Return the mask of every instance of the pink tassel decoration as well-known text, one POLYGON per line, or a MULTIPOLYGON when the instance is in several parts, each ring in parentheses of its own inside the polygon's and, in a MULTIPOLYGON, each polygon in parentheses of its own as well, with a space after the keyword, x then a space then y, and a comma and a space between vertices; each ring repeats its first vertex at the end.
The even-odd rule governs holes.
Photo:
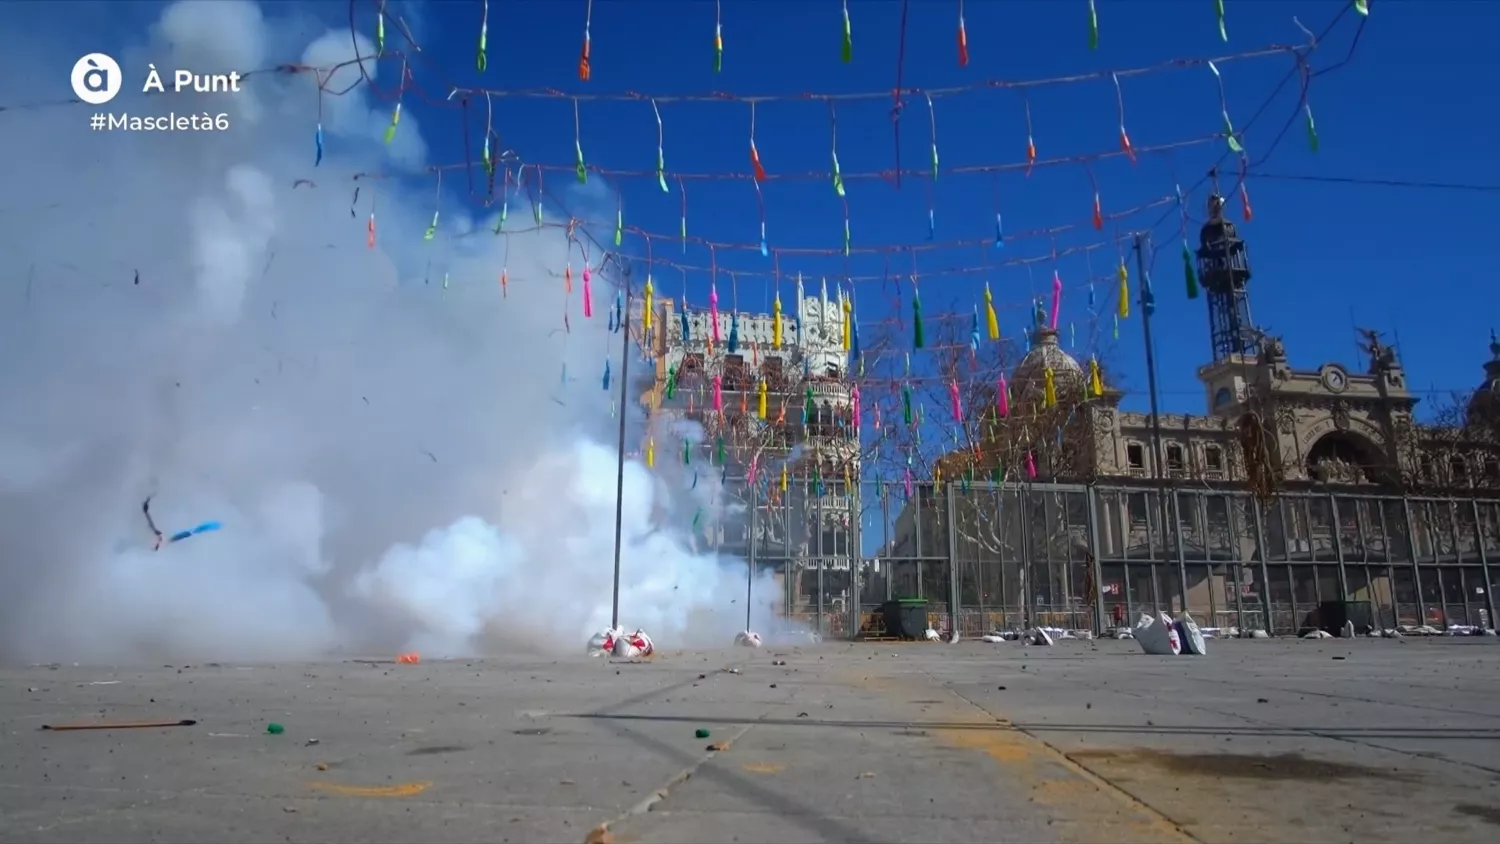
POLYGON ((860 402, 861 398, 858 386, 854 386, 851 391, 852 420, 854 432, 858 434, 861 423, 861 409, 860 402))
POLYGON ((1050 327, 1054 332, 1058 329, 1060 314, 1060 310, 1063 287, 1059 274, 1054 270, 1054 277, 1052 289, 1052 297, 1050 319, 1050 327))
POLYGON ((954 421, 957 422, 962 422, 960 394, 957 382, 955 380, 950 382, 949 389, 950 399, 954 421))
POLYGON ((1025 467, 1028 479, 1034 480, 1037 475, 1037 471, 1033 453, 1027 451, 1025 467))
POLYGON ((722 383, 722 377, 718 375, 714 375, 713 382, 712 407, 715 412, 722 412, 723 408, 722 383))
POLYGON ((758 455, 751 458, 748 469, 748 483, 753 485, 757 477, 758 465, 758 455))
POLYGON ((913 492, 913 483, 911 471, 908 467, 904 472, 904 485, 905 493, 908 499, 912 498, 913 492))
POLYGON ((586 264, 582 272, 582 279, 583 287, 582 300, 583 314, 585 318, 592 318, 592 307, 591 272, 589 267, 586 264))
POLYGON ((719 343, 720 339, 718 297, 716 286, 712 286, 710 292, 709 300, 710 304, 709 315, 711 323, 711 335, 714 343, 719 343))
POLYGON ((874 429, 878 431, 881 429, 881 416, 879 404, 874 404, 872 408, 874 413, 874 423, 873 421, 874 429))
POLYGON ((1008 385, 1003 374, 999 377, 997 393, 997 408, 999 416, 1002 418, 1008 417, 1010 411, 1008 395, 1008 385))

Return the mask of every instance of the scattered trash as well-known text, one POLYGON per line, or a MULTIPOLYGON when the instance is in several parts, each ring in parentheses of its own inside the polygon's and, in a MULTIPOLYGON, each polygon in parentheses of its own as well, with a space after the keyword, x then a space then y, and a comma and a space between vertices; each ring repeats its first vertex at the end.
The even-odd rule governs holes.
POLYGON ((876 777, 876 773, 872 772, 861 772, 855 779, 871 779, 876 777))
POLYGON ((79 685, 91 686, 114 685, 123 682, 119 680, 107 680, 105 681, 94 681, 79 685))
POLYGON ((1352 621, 1346 620, 1346 622, 1342 629, 1342 638, 1354 638, 1356 635, 1355 627, 1352 621))
POLYGON ((942 638, 938 631, 932 628, 927 628, 924 635, 925 641, 940 641, 942 638))
POLYGON ((614 837, 608 829, 606 825, 601 824, 592 830, 585 838, 583 844, 614 844, 614 837))
POLYGON ((1178 636, 1182 654, 1206 656, 1206 647, 1205 638, 1200 629, 1189 613, 1185 613, 1173 625, 1174 631, 1178 636))
POLYGON ((249 738, 249 734, 221 733, 211 733, 206 734, 210 737, 223 738, 221 737, 240 738, 249 738))
POLYGON ((785 660, 773 660, 772 665, 775 666, 786 666, 787 664, 785 660))
POLYGON ((716 742, 707 746, 706 750, 713 752, 718 752, 727 751, 730 746, 727 742, 716 742))
POLYGON ((747 630, 741 632, 736 635, 734 642, 736 646, 755 648, 761 648, 763 643, 760 635, 752 631, 747 630))
POLYGON ((1332 635, 1322 630, 1311 630, 1301 636, 1304 639, 1329 639, 1334 638, 1332 635))
POLYGON ((311 738, 306 741, 305 746, 315 746, 320 744, 320 740, 316 738, 311 738))
POLYGON ((1250 638, 1257 639, 1269 639, 1270 637, 1269 633, 1265 630, 1261 629, 1255 629, 1250 632, 1250 638))
POLYGON ((420 664, 420 655, 414 652, 412 653, 398 654, 395 660, 397 664, 420 664))
POLYGON ((283 734, 285 730, 284 726, 276 722, 272 722, 267 725, 266 732, 271 735, 279 735, 283 734))
POLYGON ((328 763, 319 762, 315 765, 315 769, 319 771, 327 771, 330 767, 328 763))
POLYGON ((1265 704, 1269 703, 1269 700, 1265 698, 1257 698, 1257 704, 1265 704))
POLYGON ((725 673, 733 675, 739 675, 742 673, 740 669, 736 668, 729 668, 724 670, 724 674, 725 673))
POLYGON ((140 729, 192 726, 198 723, 195 719, 183 719, 175 721, 110 722, 84 723, 53 725, 42 725, 41 729, 47 731, 74 731, 97 730, 140 729))
POLYGON ((711 733, 709 729, 703 728, 698 728, 695 732, 695 737, 701 739, 710 737, 711 733))
POLYGON ((1026 641, 1028 645, 1047 646, 1052 646, 1054 643, 1052 636, 1043 627, 1036 627, 1029 634, 1026 641))
POLYGON ((1155 655, 1177 655, 1181 653, 1181 642, 1170 617, 1161 612, 1157 618, 1142 613, 1133 630, 1133 637, 1141 646, 1145 653, 1155 655))
POLYGON ((1346 660, 1347 657, 1343 656, 1334 656, 1330 658, 1333 660, 1346 660))

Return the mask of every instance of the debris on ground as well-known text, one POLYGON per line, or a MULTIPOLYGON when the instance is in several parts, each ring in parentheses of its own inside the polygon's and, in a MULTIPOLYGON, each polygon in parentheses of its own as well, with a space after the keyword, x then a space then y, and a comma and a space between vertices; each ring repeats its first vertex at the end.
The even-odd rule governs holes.
POLYGON ((614 844, 615 838, 605 825, 601 824, 592 830, 584 840, 583 844, 614 844))
POLYGON ((736 635, 734 642, 736 646, 755 648, 762 648, 763 641, 759 634, 752 631, 747 630, 741 632, 736 635))
POLYGON ((695 737, 701 739, 710 737, 711 733, 709 729, 705 728, 698 728, 695 732, 695 737))
POLYGON ((193 726, 198 723, 195 719, 183 719, 179 720, 122 722, 90 722, 55 725, 42 725, 40 729, 47 731, 75 731, 98 730, 143 729, 193 726))
POLYGON ((592 657, 607 656, 630 659, 654 655, 654 645, 650 637, 640 629, 631 634, 625 634, 622 628, 602 630, 589 640, 586 651, 592 657))
POLYGON ((1189 613, 1185 613, 1173 625, 1174 631, 1178 636, 1182 654, 1206 656, 1206 644, 1205 637, 1198 626, 1189 613))
POLYGON ((1153 655, 1179 655, 1181 651, 1181 642, 1171 618, 1162 612, 1155 618, 1143 613, 1132 630, 1133 638, 1141 645, 1143 652, 1153 655))
POLYGON ((280 735, 284 733, 285 729, 282 724, 275 722, 271 722, 267 725, 266 732, 271 735, 280 735))
POLYGON ((1028 635, 1025 643, 1029 645, 1046 646, 1050 646, 1054 644, 1054 640, 1047 630, 1041 627, 1035 627, 1028 635))
POLYGON ((421 660, 419 654, 412 652, 408 653, 398 654, 395 660, 396 664, 419 664, 421 660))

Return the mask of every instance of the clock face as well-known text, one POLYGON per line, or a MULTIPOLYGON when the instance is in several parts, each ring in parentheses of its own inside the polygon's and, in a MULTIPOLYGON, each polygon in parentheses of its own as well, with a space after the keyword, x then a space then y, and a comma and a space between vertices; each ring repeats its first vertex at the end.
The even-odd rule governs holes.
POLYGON ((1347 385, 1347 377, 1343 371, 1335 368, 1330 368, 1324 372, 1322 381, 1329 390, 1339 392, 1345 389, 1347 385))

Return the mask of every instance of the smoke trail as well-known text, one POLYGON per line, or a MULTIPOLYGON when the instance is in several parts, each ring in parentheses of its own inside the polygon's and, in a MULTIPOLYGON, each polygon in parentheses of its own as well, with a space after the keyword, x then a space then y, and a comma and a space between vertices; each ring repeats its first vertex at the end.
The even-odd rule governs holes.
MULTIPOLYGON (((417 114, 404 114, 396 142, 381 143, 390 105, 356 92, 323 105, 328 158, 314 171, 311 133, 319 103, 310 77, 265 78, 236 100, 198 101, 189 107, 236 114, 233 131, 200 136, 88 133, 72 108, 0 115, 17 155, 0 160, 6 191, 0 242, 11 263, 0 277, 0 392, 0 660, 277 659, 414 646, 445 654, 516 646, 573 653, 608 620, 616 475, 610 402, 594 375, 617 349, 601 317, 584 321, 574 298, 571 335, 557 332, 566 241, 560 231, 492 237, 493 220, 474 220, 457 195, 445 197, 439 236, 422 239, 435 207, 430 180, 382 181, 352 200, 344 172, 415 169, 427 151, 417 114), (167 534, 215 519, 224 529, 155 550, 140 504, 151 495, 153 518, 167 534), (379 249, 364 247, 364 216, 378 195, 379 249), (502 300, 496 278, 508 260, 510 293, 502 300), (560 385, 561 367, 584 375, 560 385)), ((724 645, 743 624, 744 565, 694 551, 688 528, 697 506, 685 491, 632 464, 627 470, 622 622, 646 627, 661 644, 724 645)), ((298 43, 299 27, 243 2, 178 3, 166 8, 147 39, 112 50, 125 66, 263 67, 293 55, 322 66, 353 56, 347 29, 298 43)), ((16 72, 0 75, 0 102, 33 98, 5 90, 24 68, 72 66, 47 32, 6 33, 0 59, 16 72)), ((148 111, 127 92, 111 108, 148 111)), ((774 586, 757 587, 768 618, 774 586)))

